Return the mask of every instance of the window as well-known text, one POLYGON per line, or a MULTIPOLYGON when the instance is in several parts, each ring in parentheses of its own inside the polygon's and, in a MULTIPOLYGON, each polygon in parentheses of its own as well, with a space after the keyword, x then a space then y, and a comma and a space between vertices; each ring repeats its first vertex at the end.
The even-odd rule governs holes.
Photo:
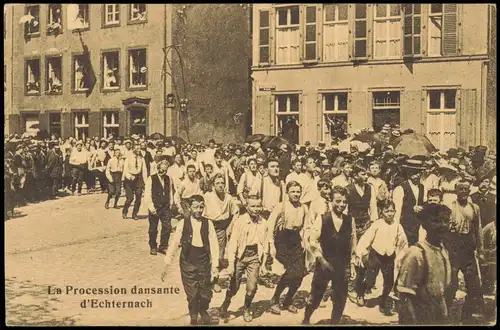
POLYGON ((259 30, 259 63, 270 63, 270 56, 269 52, 270 48, 270 37, 269 12, 268 10, 260 11, 259 30))
POLYGON ((404 41, 403 45, 404 49, 404 57, 412 57, 421 55, 421 4, 403 4, 404 18, 404 41))
POLYGON ((130 16, 129 21, 132 22, 145 22, 147 18, 146 4, 131 4, 130 7, 130 16))
POLYGON ((276 113, 276 135, 284 137, 288 142, 298 144, 299 142, 299 94, 284 94, 282 95, 276 95, 275 101, 276 113))
POLYGON ((147 129, 147 125, 146 110, 143 108, 132 108, 130 111, 130 120, 131 118, 130 127, 130 134, 135 134, 142 135, 146 136, 147 129))
POLYGON ((118 112, 103 112, 103 137, 108 138, 111 134, 115 137, 119 136, 119 129, 118 112))
POLYGON ((39 94, 41 90, 40 87, 40 59, 35 59, 26 61, 25 80, 26 94, 31 95, 35 94, 39 94))
POLYGON ((39 35, 40 31, 40 21, 39 16, 40 6, 38 5, 35 5, 31 6, 27 6, 25 10, 25 15, 21 18, 25 23, 25 35, 27 36, 31 36, 31 37, 39 35))
POLYGON ((49 116, 49 133, 52 137, 52 135, 56 135, 57 137, 61 137, 61 114, 59 113, 50 113, 49 116))
POLYGON ((53 94, 62 93, 62 56, 56 57, 46 57, 46 94, 53 94))
POLYGON ((442 34, 443 12, 443 4, 431 4, 430 7, 429 19, 428 23, 429 29, 428 52, 428 56, 442 56, 441 48, 442 50, 442 34))
POLYGON ((330 142, 337 139, 341 139, 342 140, 347 138, 347 130, 348 124, 347 120, 348 106, 348 92, 341 92, 339 93, 331 93, 323 94, 323 133, 323 140, 330 142))
POLYGON ((51 35, 53 34, 55 35, 61 33, 63 29, 62 28, 62 16, 61 5, 59 4, 49 4, 48 7, 47 33, 47 34, 51 35))
POLYGON ((129 50, 128 57, 129 55, 129 87, 133 88, 142 87, 147 87, 147 64, 146 49, 136 49, 132 50, 129 50))
POLYGON ((25 132, 33 136, 34 136, 39 132, 40 128, 39 114, 37 113, 26 113, 22 115, 24 123, 24 126, 25 132))
POLYGON ((434 90, 428 91, 427 114, 427 136, 434 146, 443 152, 447 151, 448 149, 456 147, 456 96, 457 92, 454 88, 447 90, 434 90))
POLYGON ((299 6, 278 8, 276 18, 277 18, 276 31, 276 60, 277 64, 287 64, 300 62, 300 45, 299 6))
POLYGON ((305 32, 305 55, 304 57, 306 61, 317 61, 317 46, 316 33, 316 6, 306 6, 305 32))
POLYGON ((89 137, 89 116, 88 112, 75 112, 74 115, 74 130, 75 138, 78 139, 84 139, 89 137))
POLYGON ((324 23, 323 27, 324 31, 323 52, 323 57, 325 62, 338 61, 344 61, 348 60, 349 56, 348 40, 349 36, 348 15, 348 4, 329 4, 324 6, 324 23))
POLYGON ((400 125, 400 91, 385 91, 383 92, 373 92, 373 126, 383 127, 384 124, 395 125, 400 125))
POLYGON ((105 4, 104 7, 104 24, 105 26, 110 25, 115 25, 120 23, 120 21, 119 4, 105 4))
POLYGON ((77 29, 86 29, 90 28, 90 20, 89 5, 87 4, 78 4, 78 12, 76 18, 76 20, 78 24, 77 29))
POLYGON ((367 53, 367 4, 355 4, 355 18, 354 25, 355 23, 354 44, 354 57, 360 59, 368 58, 367 53))
POLYGON ((88 55, 75 55, 73 58, 73 90, 79 92, 89 91, 90 86, 90 76, 88 60, 88 55))
POLYGON ((397 58, 401 57, 401 9, 399 4, 376 4, 374 10, 375 10, 374 21, 374 58, 397 58))
POLYGON ((102 67, 103 71, 102 74, 103 80, 102 82, 104 90, 119 90, 120 86, 120 70, 119 55, 119 51, 111 51, 102 53, 102 67))

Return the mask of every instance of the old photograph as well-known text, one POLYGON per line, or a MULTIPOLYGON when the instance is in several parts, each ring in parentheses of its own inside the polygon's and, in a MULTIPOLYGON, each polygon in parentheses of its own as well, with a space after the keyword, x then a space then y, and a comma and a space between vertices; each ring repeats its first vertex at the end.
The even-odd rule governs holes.
POLYGON ((4 3, 4 209, 5 323, 10 326, 302 326, 495 325, 497 320, 496 195, 497 86, 496 82, 497 12, 495 3, 328 3, 134 4, 4 3))

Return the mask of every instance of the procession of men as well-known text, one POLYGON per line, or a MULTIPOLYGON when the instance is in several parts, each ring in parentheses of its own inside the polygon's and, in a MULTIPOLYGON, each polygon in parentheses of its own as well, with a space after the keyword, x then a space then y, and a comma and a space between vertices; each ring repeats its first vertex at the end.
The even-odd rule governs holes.
POLYGON ((69 194, 78 196, 84 192, 106 194, 103 210, 120 213, 124 220, 141 220, 140 205, 145 202, 149 224, 146 255, 164 255, 165 265, 161 278, 180 268, 191 325, 214 323, 207 310, 217 307, 221 319, 227 319, 231 313, 231 301, 238 294, 244 295, 243 318, 246 323, 254 319, 252 308, 260 285, 274 289, 267 312, 278 315, 303 313, 302 324, 309 324, 314 311, 324 306, 325 297, 332 300, 330 324, 342 324, 342 316, 350 294, 354 295, 357 306, 366 308, 365 296, 374 290, 379 271, 383 278, 382 293, 378 302, 380 313, 390 315, 397 313, 400 325, 450 324, 450 313, 460 286, 458 273, 464 278, 467 295, 460 314, 459 324, 472 324, 485 318, 484 296, 496 293, 496 155, 483 146, 452 149, 442 153, 429 149, 424 155, 398 149, 398 139, 413 138, 414 132, 387 125, 379 129, 356 132, 347 143, 342 141, 296 146, 283 139, 271 144, 262 137, 251 135, 244 144, 218 144, 212 138, 206 143, 187 143, 179 139, 154 139, 135 135, 128 138, 87 139, 83 140, 53 138, 40 141, 11 135, 5 138, 5 219, 17 216, 14 208, 47 199, 56 199, 69 194), (304 311, 293 303, 300 287, 310 293, 304 311), (221 306, 211 306, 214 293, 225 297, 221 306), (312 283, 306 287, 303 280, 310 273, 313 277, 312 283), (239 290, 245 277, 245 290, 239 290))

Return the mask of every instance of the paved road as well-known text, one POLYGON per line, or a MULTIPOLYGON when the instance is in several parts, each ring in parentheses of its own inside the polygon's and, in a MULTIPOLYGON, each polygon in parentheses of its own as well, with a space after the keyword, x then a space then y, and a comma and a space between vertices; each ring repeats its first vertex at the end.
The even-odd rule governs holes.
MULTIPOLYGON (((189 322, 186 299, 182 288, 178 267, 174 267, 164 283, 160 281, 160 274, 163 267, 162 255, 150 256, 147 241, 148 222, 146 216, 137 221, 121 219, 121 210, 103 209, 105 195, 95 194, 75 197, 71 196, 27 206, 17 209, 22 215, 5 222, 6 311, 8 325, 137 325, 144 326, 185 325, 189 322), (82 300, 90 304, 90 299, 97 299, 101 304, 105 300, 120 302, 131 301, 144 304, 142 308, 82 308, 82 300), (97 295, 77 293, 79 289, 95 288, 126 288, 126 294, 97 295), (131 292, 134 286, 138 288, 162 288, 170 291, 165 294, 140 294, 131 292), (74 288, 68 294, 67 285, 74 288)), ((312 278, 310 274, 305 280, 294 302, 300 309, 296 316, 285 311, 280 317, 265 312, 269 305, 268 301, 273 294, 272 290, 260 286, 253 305, 255 318, 251 325, 298 325, 302 319, 305 302, 312 278)), ((370 307, 359 308, 349 300, 342 321, 346 324, 367 325, 397 324, 397 316, 388 317, 379 314, 375 298, 368 301, 370 307)), ((244 295, 243 288, 233 300, 230 311, 235 312, 226 325, 245 325, 241 311, 244 295)), ((326 308, 318 309, 312 318, 312 324, 323 324, 328 320, 331 308, 330 301, 326 308)), ((215 316, 224 297, 224 292, 213 295, 210 313, 215 316)), ((146 215, 146 209, 142 205, 140 214, 146 215)), ((382 286, 379 280, 377 287, 382 286)))

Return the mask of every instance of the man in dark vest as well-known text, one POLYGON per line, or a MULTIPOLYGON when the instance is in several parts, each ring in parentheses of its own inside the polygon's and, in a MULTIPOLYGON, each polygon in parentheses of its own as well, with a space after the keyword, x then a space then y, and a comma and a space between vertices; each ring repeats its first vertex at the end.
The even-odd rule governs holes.
POLYGON ((492 222, 496 222, 496 195, 491 191, 490 186, 494 175, 494 171, 485 171, 481 168, 476 174, 477 178, 476 185, 479 190, 470 195, 472 202, 479 206, 483 228, 487 225, 492 222))
POLYGON ((148 216, 149 222, 149 235, 150 255, 156 255, 159 251, 162 254, 166 254, 169 239, 171 230, 171 207, 173 204, 173 185, 170 179, 166 173, 169 165, 167 160, 162 160, 158 165, 158 173, 147 178, 145 189, 145 201, 148 207, 149 212, 148 216), (160 246, 158 250, 157 249, 158 222, 161 222, 160 246))
POLYGON ((425 201, 424 197, 424 187, 420 182, 421 173, 424 169, 424 165, 423 161, 414 159, 407 159, 405 163, 402 167, 406 175, 407 179, 403 183, 396 187, 393 193, 393 202, 394 200, 396 214, 394 219, 396 223, 401 223, 407 237, 409 246, 416 244, 419 237, 420 222, 418 221, 417 214, 422 210, 422 206, 425 201))
POLYGON ((311 252, 315 255, 316 259, 315 271, 313 276, 311 292, 305 311, 303 324, 309 324, 311 315, 319 306, 329 282, 331 282, 332 288, 331 296, 333 304, 331 316, 331 324, 338 324, 341 318, 346 304, 348 293, 348 285, 349 279, 353 277, 354 271, 350 265, 353 258, 357 240, 354 219, 350 216, 344 214, 347 204, 347 192, 346 188, 339 186, 334 186, 332 193, 332 198, 331 209, 333 210, 322 215, 318 214, 311 230, 310 244, 311 252))
POLYGON ((192 325, 198 325, 198 315, 201 315, 201 324, 207 324, 211 323, 211 317, 207 312, 212 296, 212 280, 218 276, 219 250, 219 246, 216 233, 212 222, 202 216, 204 208, 204 198, 198 194, 189 198, 190 216, 178 223, 176 231, 166 253, 165 260, 166 265, 161 277, 163 282, 171 263, 180 247, 180 268, 182 281, 187 298, 190 317, 192 325))

